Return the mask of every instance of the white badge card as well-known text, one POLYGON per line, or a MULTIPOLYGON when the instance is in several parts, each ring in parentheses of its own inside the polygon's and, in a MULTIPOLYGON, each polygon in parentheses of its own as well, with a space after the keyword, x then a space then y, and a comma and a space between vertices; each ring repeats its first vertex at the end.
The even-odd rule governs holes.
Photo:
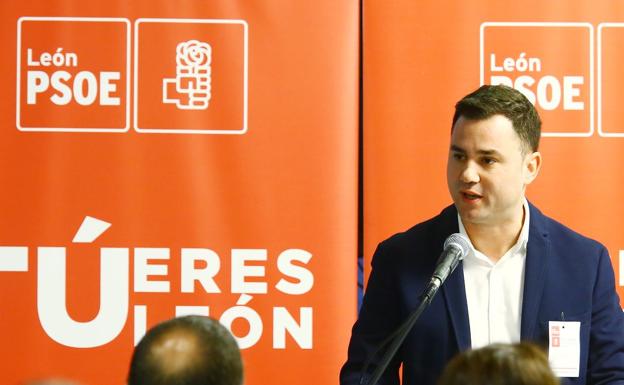
POLYGON ((552 369, 555 374, 560 377, 579 377, 580 355, 580 322, 549 321, 549 361, 552 369))

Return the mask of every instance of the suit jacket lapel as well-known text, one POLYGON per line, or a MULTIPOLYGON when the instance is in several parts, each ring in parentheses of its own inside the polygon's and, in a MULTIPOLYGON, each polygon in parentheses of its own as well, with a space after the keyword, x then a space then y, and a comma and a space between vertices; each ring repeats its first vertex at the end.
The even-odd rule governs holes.
POLYGON ((463 268, 463 263, 460 263, 454 272, 447 279, 442 288, 442 292, 448 308, 450 320, 453 326, 459 350, 462 351, 469 349, 471 345, 470 327, 469 322, 467 304, 464 281, 463 268))
MULTIPOLYGON (((458 347, 460 351, 469 349, 471 345, 470 329, 464 281, 463 268, 463 263, 460 262, 455 270, 447 279, 440 289, 446 304, 457 341, 458 347)), ((445 240, 450 234, 459 232, 457 217, 457 211, 453 205, 443 211, 442 219, 439 230, 437 234, 442 238, 434 237, 437 247, 442 251, 442 246, 445 240)))
POLYGON ((526 257, 522 308, 521 323, 521 339, 535 339, 535 328, 538 318, 538 311, 545 283, 547 262, 550 249, 550 244, 544 222, 545 218, 533 205, 529 204, 530 208, 530 219, 529 238, 526 257))

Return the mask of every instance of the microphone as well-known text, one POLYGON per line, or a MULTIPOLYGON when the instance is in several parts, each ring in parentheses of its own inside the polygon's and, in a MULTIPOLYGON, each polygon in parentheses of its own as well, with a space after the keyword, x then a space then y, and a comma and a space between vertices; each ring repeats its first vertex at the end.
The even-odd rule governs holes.
POLYGON ((438 259, 436 267, 428 284, 422 296, 424 302, 425 301, 430 302, 433 297, 442 284, 455 269, 459 263, 470 252, 470 243, 466 237, 459 233, 452 234, 445 240, 442 253, 438 259))
POLYGON ((380 350, 384 346, 388 343, 392 342, 370 379, 365 383, 368 385, 375 385, 380 378, 409 332, 424 310, 430 303, 440 287, 448 277, 455 269, 461 260, 469 253, 470 247, 470 243, 466 237, 459 233, 453 233, 445 240, 442 253, 438 259, 437 263, 431 278, 422 295, 419 297, 421 301, 419 305, 397 329, 383 341, 367 360, 362 369, 360 379, 360 384, 364 384, 366 371, 372 360, 380 350))

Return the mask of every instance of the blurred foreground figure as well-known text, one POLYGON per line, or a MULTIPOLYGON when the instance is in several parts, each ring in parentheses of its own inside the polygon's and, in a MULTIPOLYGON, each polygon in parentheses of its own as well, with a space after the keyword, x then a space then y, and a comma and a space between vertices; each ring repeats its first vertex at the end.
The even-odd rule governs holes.
POLYGON ((216 321, 210 318, 201 316, 185 316, 166 321, 149 330, 136 347, 131 361, 127 385, 241 385, 243 380, 243 370, 240 352, 236 342, 228 330, 216 321))
POLYGON ((560 383, 551 370, 545 353, 536 346, 528 343, 520 343, 518 344, 494 344, 478 349, 465 351, 452 359, 440 378, 438 385, 556 385, 560 383))

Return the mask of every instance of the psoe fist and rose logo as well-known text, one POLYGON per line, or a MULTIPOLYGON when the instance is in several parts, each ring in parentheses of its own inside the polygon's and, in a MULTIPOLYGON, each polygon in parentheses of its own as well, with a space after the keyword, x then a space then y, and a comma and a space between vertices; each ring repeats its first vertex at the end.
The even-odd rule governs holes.
POLYGON ((212 134, 243 134, 247 131, 248 59, 248 26, 244 20, 180 19, 137 19, 134 23, 134 51, 131 55, 131 23, 126 18, 22 17, 18 19, 16 127, 22 131, 49 132, 127 132, 131 128, 141 133, 212 134))
POLYGON ((208 43, 195 40, 179 43, 176 50, 176 78, 167 78, 163 80, 163 103, 175 103, 178 109, 191 109, 200 110, 207 109, 211 95, 210 92, 211 70, 210 66, 212 53, 211 47, 208 43))

